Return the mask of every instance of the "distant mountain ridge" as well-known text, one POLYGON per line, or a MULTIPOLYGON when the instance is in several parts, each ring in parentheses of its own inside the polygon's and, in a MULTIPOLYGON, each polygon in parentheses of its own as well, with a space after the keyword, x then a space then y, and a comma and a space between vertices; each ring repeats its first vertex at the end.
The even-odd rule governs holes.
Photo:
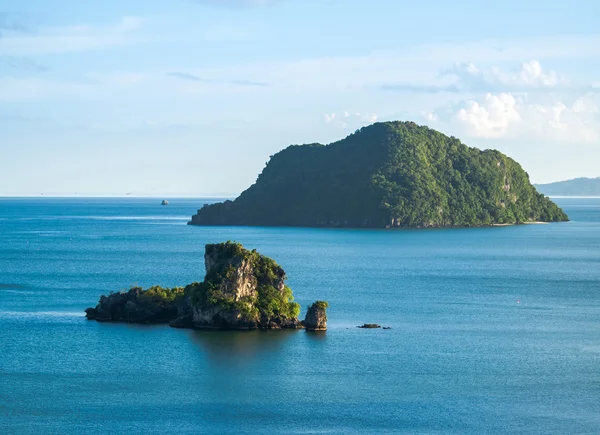
POLYGON ((364 127, 344 139, 328 145, 317 144, 293 145, 273 155, 256 181, 235 200, 205 206, 189 221, 190 225, 339 227, 364 228, 406 227, 410 228, 474 226, 542 221, 549 222, 569 220, 567 215, 556 205, 532 186, 528 175, 517 162, 498 151, 470 148, 457 139, 412 122, 383 122, 364 127))
POLYGON ((600 177, 592 178, 581 177, 579 178, 544 184, 535 184, 536 189, 541 193, 548 196, 600 196, 600 177))

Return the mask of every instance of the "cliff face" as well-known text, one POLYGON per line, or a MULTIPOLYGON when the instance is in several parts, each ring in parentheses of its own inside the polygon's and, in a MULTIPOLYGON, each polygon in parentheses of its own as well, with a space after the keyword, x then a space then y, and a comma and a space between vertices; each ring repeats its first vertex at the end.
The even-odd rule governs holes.
POLYGON ((299 305, 293 301, 292 292, 285 284, 286 275, 282 268, 272 260, 253 251, 246 250, 240 244, 228 243, 207 246, 205 255, 206 275, 204 282, 191 284, 186 289, 188 308, 188 319, 194 328, 245 329, 265 328, 269 329, 288 328, 300 328, 301 324, 297 317, 299 313, 299 305))
POLYGON ((306 316, 303 324, 308 331, 325 331, 327 328, 327 319, 326 310, 329 306, 328 302, 322 301, 317 301, 308 308, 306 316))
POLYGON ((470 226, 538 221, 563 221, 569 218, 555 204, 534 189, 527 174, 518 163, 498 151, 469 148, 454 137, 448 137, 434 130, 408 122, 386 122, 366 127, 342 140, 326 146, 318 144, 291 146, 272 156, 257 181, 235 200, 203 206, 188 224, 197 225, 312 226, 321 227, 429 227, 470 226))

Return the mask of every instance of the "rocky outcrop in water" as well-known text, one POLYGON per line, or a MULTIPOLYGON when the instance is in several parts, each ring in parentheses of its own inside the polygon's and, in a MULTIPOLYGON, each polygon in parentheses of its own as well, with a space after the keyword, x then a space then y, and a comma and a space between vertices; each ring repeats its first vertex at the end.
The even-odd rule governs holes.
MULTIPOLYGON (((115 293, 101 297, 98 306, 86 309, 86 315, 89 320, 141 323, 153 323, 170 322, 172 327, 207 329, 300 329, 304 327, 298 316, 301 308, 293 299, 292 291, 285 283, 286 275, 283 269, 273 260, 256 252, 248 250, 238 243, 206 244, 205 259, 206 275, 204 281, 190 284, 184 288, 165 289, 160 287, 153 287, 147 290, 136 287, 125 293, 115 293)), ((321 330, 326 323, 325 309, 311 307, 307 316, 312 329, 321 330)))
POLYGON ((374 329, 381 328, 381 326, 377 324, 372 324, 366 323, 364 324, 356 327, 363 329, 374 329))
POLYGON ((315 301, 309 308, 305 317, 303 324, 308 331, 325 331, 327 328, 327 319, 326 310, 329 306, 328 302, 322 301, 315 301))
POLYGON ((241 244, 228 242, 219 244, 210 244, 206 246, 205 258, 206 276, 204 282, 191 284, 186 287, 186 298, 181 317, 174 322, 174 326, 184 325, 188 324, 195 328, 210 329, 260 329, 303 328, 297 317, 301 307, 294 302, 291 289, 285 285, 286 275, 282 268, 271 259, 256 252, 245 249, 241 244))
POLYGON ((101 321, 114 321, 134 323, 167 323, 173 320, 178 314, 178 308, 183 300, 184 288, 177 288, 169 289, 156 286, 145 290, 139 287, 135 287, 126 292, 111 293, 107 296, 101 296, 99 302, 95 308, 88 307, 85 311, 87 319, 101 321))

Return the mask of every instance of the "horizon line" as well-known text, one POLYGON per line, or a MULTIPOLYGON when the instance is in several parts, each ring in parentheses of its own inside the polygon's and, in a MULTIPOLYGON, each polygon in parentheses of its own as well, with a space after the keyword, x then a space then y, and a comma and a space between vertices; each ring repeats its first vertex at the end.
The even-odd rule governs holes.
POLYGON ((240 194, 226 194, 218 195, 212 194, 208 195, 194 194, 177 194, 175 193, 169 194, 107 194, 103 193, 99 194, 88 193, 84 194, 63 194, 59 193, 47 194, 8 193, 0 193, 0 198, 156 198, 161 199, 178 198, 221 199, 237 198, 240 194))

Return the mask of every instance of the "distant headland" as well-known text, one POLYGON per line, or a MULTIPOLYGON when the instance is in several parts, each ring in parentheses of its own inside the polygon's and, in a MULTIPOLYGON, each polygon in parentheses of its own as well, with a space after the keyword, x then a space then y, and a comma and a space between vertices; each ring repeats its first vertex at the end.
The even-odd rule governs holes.
POLYGON ((403 227, 410 228, 458 227, 567 221, 568 217, 556 204, 535 189, 527 174, 517 162, 496 150, 481 150, 464 145, 460 140, 412 122, 383 122, 362 128, 344 139, 326 146, 321 144, 292 145, 272 156, 255 183, 234 200, 204 206, 191 218, 190 225, 223 226, 294 226, 317 227, 385 228, 403 227))
POLYGON ((98 305, 85 310, 87 318, 91 320, 136 323, 170 323, 172 327, 204 329, 232 329, 239 330, 262 329, 302 329, 322 331, 327 329, 326 309, 330 306, 324 301, 317 301, 309 307, 304 321, 299 321, 300 305, 294 301, 291 289, 285 283, 286 275, 283 269, 273 260, 253 250, 247 250, 240 243, 229 242, 206 245, 204 254, 206 274, 204 281, 190 284, 185 287, 165 288, 157 286, 145 290, 135 287, 126 292, 111 293, 107 296, 101 296, 98 305))
POLYGON ((600 196, 600 177, 594 178, 588 178, 583 177, 557 182, 545 184, 536 184, 535 186, 537 190, 546 195, 551 196, 600 196))

